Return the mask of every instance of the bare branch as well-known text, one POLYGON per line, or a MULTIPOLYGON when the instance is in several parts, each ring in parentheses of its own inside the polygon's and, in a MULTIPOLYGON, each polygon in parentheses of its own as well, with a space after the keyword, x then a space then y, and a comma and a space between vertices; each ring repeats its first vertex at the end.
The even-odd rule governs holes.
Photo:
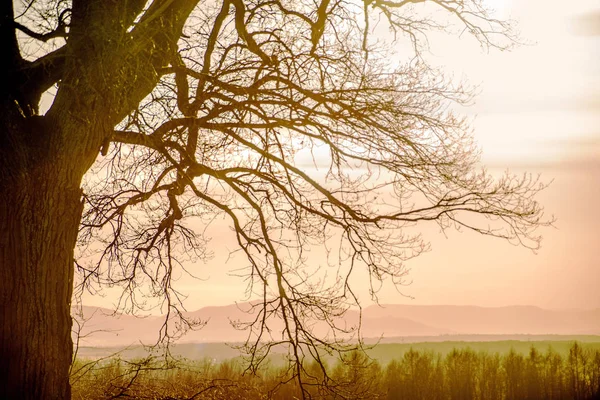
MULTIPOLYGON (((330 353, 359 364, 350 351, 362 347, 360 317, 350 325, 342 320, 348 308, 361 305, 361 298, 351 283, 359 268, 367 273, 372 299, 385 282, 401 287, 407 273, 406 263, 430 247, 413 227, 433 223, 444 229, 463 228, 537 249, 541 240, 536 228, 550 224, 534 196, 546 186, 536 176, 507 174, 496 180, 478 166, 479 156, 466 120, 452 112, 452 103, 469 104, 473 94, 467 86, 449 80, 426 63, 422 54, 429 30, 446 29, 448 20, 456 21, 485 46, 504 48, 503 40, 513 38, 510 24, 492 18, 478 0, 431 2, 448 17, 445 22, 413 11, 424 1, 367 1, 360 5, 326 0, 318 4, 227 0, 190 11, 189 18, 176 16, 180 2, 153 2, 125 38, 131 45, 124 54, 140 64, 142 55, 150 57, 156 85, 108 135, 98 162, 86 185, 86 206, 80 234, 81 243, 99 243, 95 252, 90 249, 82 283, 90 286, 106 284, 123 288, 119 305, 134 312, 148 295, 160 297, 167 314, 158 342, 168 343, 206 321, 186 321, 182 296, 173 280, 177 273, 189 271, 196 260, 210 257, 203 233, 187 225, 187 220, 206 227, 217 218, 227 221, 248 266, 238 272, 247 283, 247 296, 253 299, 248 320, 231 322, 248 333, 245 349, 249 371, 255 371, 277 347, 287 349, 290 362, 286 379, 296 379, 307 398, 309 385, 325 385, 342 396, 345 386, 328 375, 323 360, 330 353), (389 27, 413 43, 413 52, 398 67, 390 68, 388 52, 371 42, 370 22, 384 15, 389 27), (315 245, 328 249, 326 261, 312 260, 307 254, 315 245), (314 359, 321 366, 318 374, 306 367, 314 359), (314 320, 325 321, 326 330, 314 324, 314 320), (156 31, 160 20, 169 29, 156 31), (163 50, 155 56, 151 45, 163 50)), ((136 92, 135 79, 122 84, 136 92)), ((133 77, 139 70, 127 70, 122 78, 133 77)))

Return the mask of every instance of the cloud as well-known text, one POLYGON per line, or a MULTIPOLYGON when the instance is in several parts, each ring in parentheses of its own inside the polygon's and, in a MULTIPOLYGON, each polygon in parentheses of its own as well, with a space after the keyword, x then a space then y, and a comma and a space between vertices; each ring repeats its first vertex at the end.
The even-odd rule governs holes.
POLYGON ((600 36, 600 8, 575 17, 571 21, 571 29, 574 34, 582 36, 600 36))
MULTIPOLYGON (((537 147, 541 154, 560 154, 560 157, 553 158, 547 156, 543 162, 538 162, 536 166, 545 167, 556 167, 564 169, 575 169, 593 171, 597 174, 600 172, 600 131, 598 134, 586 136, 572 137, 566 136, 543 141, 537 141, 537 147)), ((529 163, 530 167, 536 163, 529 163)), ((523 165, 528 165, 526 161, 523 165)))

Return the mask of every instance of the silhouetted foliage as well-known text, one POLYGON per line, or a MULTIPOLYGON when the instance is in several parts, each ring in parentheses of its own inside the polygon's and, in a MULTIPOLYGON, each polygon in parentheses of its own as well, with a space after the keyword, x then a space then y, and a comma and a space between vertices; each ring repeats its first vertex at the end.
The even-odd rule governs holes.
MULTIPOLYGON (((307 358, 320 361, 323 354, 343 355, 356 347, 346 342, 361 326, 345 326, 340 318, 351 305, 360 305, 350 279, 360 267, 368 275, 373 298, 384 279, 400 285, 406 272, 404 262, 429 248, 420 235, 406 228, 418 223, 436 222, 442 229, 457 227, 504 239, 535 249, 541 240, 534 230, 547 222, 533 196, 544 187, 535 177, 507 175, 497 180, 478 168, 478 153, 465 120, 452 111, 451 103, 468 104, 472 92, 428 65, 424 56, 430 31, 466 32, 486 48, 509 48, 514 40, 511 24, 494 18, 480 1, 343 1, 231 0, 199 2, 188 0, 4 2, 0 9, 0 34, 6 70, 0 95, 0 242, 6 244, 0 254, 1 301, 8 328, 0 337, 1 355, 33 369, 25 373, 1 371, 9 393, 30 390, 33 397, 69 397, 66 373, 70 356, 68 329, 74 258, 79 272, 77 294, 107 285, 124 289, 118 307, 135 312, 150 295, 168 312, 160 337, 165 344, 201 322, 186 319, 173 280, 193 262, 210 256, 208 240, 197 227, 226 219, 247 262, 240 274, 247 280, 246 296, 260 298, 248 323, 237 323, 249 333, 246 348, 250 370, 257 369, 275 345, 289 347, 291 377, 302 383, 307 358), (403 50, 396 58, 371 25, 382 20, 403 50), (328 246, 329 258, 320 274, 306 256, 311 246, 328 246), (26 355, 43 351, 57 364, 26 363, 26 355), (327 333, 314 332, 313 320, 325 320, 331 328, 327 333), (299 157, 318 158, 315 165, 301 164, 299 157), (25 332, 28 326, 36 326, 31 340, 25 332), (47 319, 36 318, 41 306, 47 319), (77 233, 80 247, 73 256, 77 233)), ((323 365, 320 380, 335 388, 323 365)))

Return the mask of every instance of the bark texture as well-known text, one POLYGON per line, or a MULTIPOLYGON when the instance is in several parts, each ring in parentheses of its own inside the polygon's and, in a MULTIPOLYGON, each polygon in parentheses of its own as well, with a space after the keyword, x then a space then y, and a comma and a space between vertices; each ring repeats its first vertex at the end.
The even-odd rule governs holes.
POLYGON ((103 143, 110 141, 115 125, 129 113, 136 109, 140 101, 153 90, 160 78, 159 70, 169 64, 184 24, 197 2, 188 0, 155 1, 143 12, 146 2, 138 0, 126 1, 111 0, 89 2, 73 0, 68 34, 65 45, 33 61, 23 59, 16 34, 15 15, 12 2, 1 2, 0 7, 0 41, 6 71, 0 81, 0 399, 70 399, 69 374, 72 352, 70 305, 73 285, 74 253, 83 207, 81 185, 83 177, 96 158, 103 143), (38 116, 38 105, 41 94, 55 83, 59 88, 48 113, 38 116))
MULTIPOLYGON (((59 159, 50 160, 33 156, 29 161, 12 157, 12 167, 5 165, 4 173, 10 172, 10 179, 6 179, 0 187, 0 358, 0 399, 70 399, 68 376, 72 353, 70 304, 72 292, 73 268, 73 250, 76 241, 79 221, 82 209, 80 183, 73 174, 66 174, 64 163, 59 159)), ((32 145, 22 148, 23 154, 33 155, 40 141, 31 140, 32 145)), ((35 132, 42 135, 49 132, 35 132)))

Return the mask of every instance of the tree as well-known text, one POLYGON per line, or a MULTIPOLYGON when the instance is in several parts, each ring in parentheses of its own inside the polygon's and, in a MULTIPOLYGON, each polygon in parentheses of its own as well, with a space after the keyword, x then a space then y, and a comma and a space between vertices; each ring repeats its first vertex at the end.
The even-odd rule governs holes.
POLYGON ((478 156, 465 120, 455 115, 447 104, 469 102, 470 90, 445 79, 422 58, 429 31, 461 26, 486 47, 508 47, 513 38, 510 24, 493 18, 479 0, 367 0, 363 3, 338 1, 234 0, 199 2, 191 0, 126 0, 84 1, 43 0, 0 4, 0 34, 5 70, 0 91, 0 359, 0 397, 69 399, 68 371, 72 352, 70 307, 76 264, 84 287, 102 282, 125 288, 124 306, 135 307, 142 288, 165 300, 169 314, 161 336, 168 338, 182 307, 171 280, 185 257, 206 255, 203 237, 185 222, 208 223, 217 215, 229 218, 240 248, 248 257, 248 292, 262 295, 248 329, 251 366, 259 364, 275 344, 290 346, 292 377, 302 380, 304 357, 320 358, 324 351, 345 351, 345 332, 353 333, 337 319, 350 304, 358 302, 348 278, 360 267, 369 273, 375 297, 378 282, 388 278, 397 284, 405 273, 404 262, 427 248, 421 237, 403 229, 418 222, 437 222, 443 228, 455 226, 506 239, 534 248, 540 243, 534 229, 545 222, 534 194, 544 186, 530 176, 495 179, 477 168, 478 156), (314 281, 302 250, 335 239, 336 277, 314 281), (371 26, 381 18, 399 39, 408 38, 411 56, 394 69, 371 26), (316 149, 328 151, 326 176, 307 170, 296 162, 300 150, 309 153, 316 149), (77 239, 94 251, 101 247, 94 264, 74 261, 77 239), (316 333, 309 320, 323 319, 333 327, 326 337, 316 333), (270 321, 278 318, 285 324, 277 331, 271 330, 270 321))

